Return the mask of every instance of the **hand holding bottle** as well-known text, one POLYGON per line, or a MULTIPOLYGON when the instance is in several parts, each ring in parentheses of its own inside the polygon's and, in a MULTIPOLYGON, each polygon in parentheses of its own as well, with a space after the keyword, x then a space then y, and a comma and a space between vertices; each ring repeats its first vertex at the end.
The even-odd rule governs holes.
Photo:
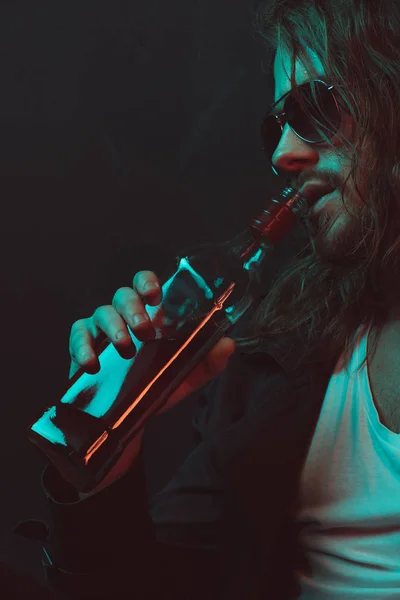
MULTIPOLYGON (((117 290, 110 305, 101 306, 95 310, 91 317, 76 321, 71 328, 69 347, 71 359, 70 378, 81 368, 88 373, 97 373, 100 367, 98 353, 105 338, 111 342, 122 357, 134 357, 135 347, 127 328, 128 324, 136 339, 143 341, 154 338, 154 325, 146 310, 146 305, 157 306, 162 300, 161 282, 153 271, 140 271, 133 277, 133 288, 124 287, 117 290)), ((158 414, 166 411, 205 384, 225 369, 230 355, 235 350, 235 343, 231 338, 225 337, 220 339, 206 356, 194 369, 171 396, 166 404, 159 410, 158 414)), ((143 429, 131 442, 107 476, 91 494, 109 485, 128 471, 134 462, 141 449, 143 433, 143 429)), ((81 498, 91 495, 80 493, 81 498)))
MULTIPOLYGON (((145 341, 154 338, 154 325, 146 310, 146 305, 155 306, 161 302, 162 298, 161 282, 155 273, 151 271, 140 271, 134 276, 132 288, 126 287, 118 289, 113 298, 112 305, 101 306, 95 310, 91 317, 78 320, 71 327, 69 350, 71 358, 70 379, 80 368, 89 373, 97 373, 100 367, 98 359, 98 351, 105 337, 111 342, 122 357, 134 357, 135 349, 128 331, 127 324, 138 341, 145 341)), ((218 341, 205 358, 190 374, 171 396, 168 402, 159 412, 164 412, 204 385, 225 369, 229 357, 235 348, 235 343, 230 337, 224 337, 218 341)))
POLYGON ((242 316, 259 298, 263 267, 273 257, 276 245, 292 230, 296 222, 309 208, 308 199, 292 188, 285 188, 278 199, 271 197, 267 205, 245 229, 230 240, 196 245, 181 251, 161 280, 152 271, 141 271, 134 276, 132 288, 119 288, 110 305, 97 308, 91 317, 78 320, 72 325, 70 340, 71 367, 69 385, 62 397, 47 408, 28 428, 28 437, 56 466, 67 480, 80 492, 93 492, 123 463, 129 466, 140 449, 142 432, 147 421, 155 415, 164 412, 224 370, 229 356, 235 348, 234 340, 226 336, 242 316), (134 321, 134 315, 148 316, 147 323, 139 324, 134 321), (158 289, 152 290, 145 287, 149 282, 158 284, 158 289))

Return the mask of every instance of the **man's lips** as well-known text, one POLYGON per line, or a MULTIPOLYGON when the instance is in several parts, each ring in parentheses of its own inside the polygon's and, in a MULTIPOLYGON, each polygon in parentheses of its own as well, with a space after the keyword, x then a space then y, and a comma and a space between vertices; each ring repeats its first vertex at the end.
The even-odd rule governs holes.
POLYGON ((310 210, 309 212, 309 216, 311 217, 315 217, 319 215, 324 209, 327 204, 328 204, 330 199, 334 196, 337 190, 335 188, 333 191, 327 194, 326 194, 316 202, 310 210))
POLYGON ((321 199, 335 190, 335 188, 329 184, 321 182, 315 181, 311 181, 304 184, 300 190, 300 193, 306 198, 309 209, 310 209, 321 199))

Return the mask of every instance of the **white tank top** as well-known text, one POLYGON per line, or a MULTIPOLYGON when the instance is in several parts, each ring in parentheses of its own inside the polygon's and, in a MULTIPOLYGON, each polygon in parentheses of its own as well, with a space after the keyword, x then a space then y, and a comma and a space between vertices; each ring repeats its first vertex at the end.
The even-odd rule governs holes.
POLYGON ((349 599, 370 600, 400 599, 400 435, 392 432, 380 422, 371 391, 367 363, 359 373, 355 372, 366 356, 369 326, 363 325, 357 330, 355 337, 356 342, 348 372, 343 366, 343 354, 339 360, 328 385, 317 425, 302 473, 300 492, 301 507, 296 520, 302 525, 300 541, 311 568, 311 573, 297 572, 302 592, 300 600, 345 600, 349 599))

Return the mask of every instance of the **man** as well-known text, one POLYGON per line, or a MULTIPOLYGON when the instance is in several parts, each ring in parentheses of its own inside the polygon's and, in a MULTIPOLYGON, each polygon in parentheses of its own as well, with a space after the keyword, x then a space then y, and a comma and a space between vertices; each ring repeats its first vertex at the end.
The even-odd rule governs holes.
MULTIPOLYGON (((273 165, 282 172, 298 175, 299 188, 303 182, 316 180, 336 184, 333 192, 323 198, 320 210, 311 216, 315 234, 314 243, 315 252, 320 260, 332 264, 349 258, 351 252, 362 239, 360 212, 365 210, 365 205, 350 176, 351 158, 340 154, 340 142, 333 140, 332 146, 321 144, 315 147, 300 139, 287 124, 273 156, 273 165), (352 213, 346 210, 349 206, 353 209, 352 213), (345 185, 349 177, 350 185, 345 185)), ((391 306, 389 316, 380 333, 377 353, 373 354, 369 369, 377 409, 382 423, 396 433, 400 433, 400 403, 397 399, 397 367, 400 356, 400 323, 393 311, 396 307, 391 306)), ((282 48, 278 48, 274 64, 274 75, 278 99, 291 89, 290 80, 291 62, 289 53, 282 48)), ((320 59, 311 49, 306 47, 305 51, 309 55, 313 79, 328 80, 320 59)), ((295 64, 296 81, 299 86, 310 79, 310 72, 298 59, 295 64)), ((342 127, 344 136, 352 137, 352 120, 348 114, 343 113, 342 127)))
MULTIPOLYGON (((382 131, 382 123, 397 123, 400 23, 394 2, 272 1, 260 11, 261 22, 270 27, 270 38, 275 44, 274 72, 276 101, 291 91, 289 103, 274 108, 275 113, 285 112, 277 139, 270 112, 264 126, 266 148, 273 140, 273 167, 291 177, 298 186, 317 181, 338 189, 315 204, 310 219, 311 242, 301 257, 293 259, 258 306, 254 321, 260 342, 246 345, 238 334, 250 334, 251 328, 244 318, 230 338, 221 341, 169 401, 171 406, 209 381, 201 393, 193 421, 199 443, 164 490, 148 503, 144 481, 140 436, 106 481, 93 494, 79 494, 49 465, 42 476, 52 518, 52 538, 46 546, 46 573, 51 584, 68 598, 283 599, 383 599, 400 597, 400 498, 398 421, 393 409, 397 378, 396 359, 383 360, 396 346, 396 280, 398 234, 395 187, 397 130, 382 131), (339 108, 340 124, 323 142, 319 136, 328 106, 339 108), (369 332, 381 325, 374 361, 367 366, 369 332), (302 84, 318 78, 323 103, 302 84), (303 54, 291 55, 295 41, 303 54), (374 152, 381 147, 380 166, 374 152), (383 104, 374 114, 374 102, 383 104), (394 219, 386 224, 389 209, 394 219), (356 152, 349 155, 347 141, 356 152)), ((145 291, 145 283, 159 283, 156 274, 144 270, 134 277, 132 287, 118 290, 111 305, 97 308, 91 317, 75 322, 70 333, 71 376, 80 365, 90 372, 98 370, 97 348, 102 333, 121 351, 130 345, 127 323, 136 337, 144 340, 152 324, 134 325, 133 314, 145 315, 145 305, 158 304, 162 298, 161 288, 145 291)))

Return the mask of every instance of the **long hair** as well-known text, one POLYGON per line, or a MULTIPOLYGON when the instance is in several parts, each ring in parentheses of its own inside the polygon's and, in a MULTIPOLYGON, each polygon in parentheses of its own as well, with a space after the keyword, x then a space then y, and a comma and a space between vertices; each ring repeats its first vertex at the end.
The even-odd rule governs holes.
MULTIPOLYGON (((298 99, 294 65, 296 57, 310 67, 308 55, 303 51, 306 45, 320 58, 330 82, 334 83, 339 105, 354 119, 351 140, 339 132, 344 152, 351 161, 351 170, 346 182, 351 176, 364 204, 353 213, 353 206, 344 206, 342 193, 342 208, 358 220, 358 244, 341 262, 324 262, 317 256, 312 238, 278 275, 255 312, 253 319, 253 336, 236 340, 240 346, 287 333, 305 331, 307 344, 299 362, 331 360, 344 350, 344 364, 348 366, 353 348, 354 334, 361 324, 371 324, 372 343, 367 358, 374 352, 379 334, 389 313, 388 307, 400 302, 400 221, 399 216, 400 190, 398 172, 400 156, 400 8, 395 0, 268 0, 259 5, 255 12, 254 27, 269 52, 271 68, 278 45, 285 48, 291 58, 291 85, 298 99), (362 169, 367 195, 362 197, 360 186, 362 169)), ((329 137, 322 132, 325 141, 330 144, 329 137)))

